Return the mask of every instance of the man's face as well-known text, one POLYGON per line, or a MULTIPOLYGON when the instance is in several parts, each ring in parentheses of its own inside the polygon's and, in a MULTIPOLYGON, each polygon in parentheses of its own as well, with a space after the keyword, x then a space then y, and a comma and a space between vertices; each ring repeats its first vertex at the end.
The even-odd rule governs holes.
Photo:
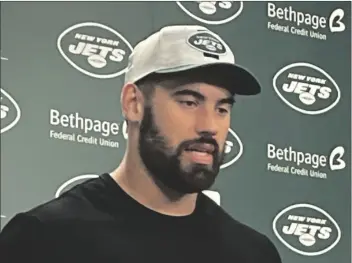
POLYGON ((150 104, 146 106, 140 129, 139 150, 143 162, 154 178, 169 188, 181 193, 196 193, 207 189, 213 184, 223 162, 224 146, 230 124, 230 113, 232 105, 232 98, 227 91, 215 86, 203 83, 195 83, 169 90, 157 87, 150 104))

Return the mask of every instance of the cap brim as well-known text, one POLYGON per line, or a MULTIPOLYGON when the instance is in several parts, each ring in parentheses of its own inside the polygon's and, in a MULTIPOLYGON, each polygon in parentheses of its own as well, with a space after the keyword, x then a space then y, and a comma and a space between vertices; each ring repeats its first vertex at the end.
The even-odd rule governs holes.
POLYGON ((236 65, 230 63, 218 62, 213 63, 209 63, 201 65, 188 65, 176 68, 170 68, 156 71, 156 73, 169 73, 187 71, 193 70, 197 76, 207 82, 226 89, 233 95, 237 94, 240 95, 255 95, 261 92, 261 86, 258 80, 254 76, 254 75, 242 66, 236 65))

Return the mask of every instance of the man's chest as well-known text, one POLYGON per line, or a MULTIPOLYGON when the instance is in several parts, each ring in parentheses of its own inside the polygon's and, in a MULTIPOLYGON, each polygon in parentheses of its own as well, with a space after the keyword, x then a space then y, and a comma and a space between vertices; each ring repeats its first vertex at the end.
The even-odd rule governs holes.
POLYGON ((158 229, 138 227, 130 227, 123 229, 104 226, 97 226, 90 228, 86 228, 78 227, 74 229, 67 230, 59 235, 61 238, 55 242, 55 247, 54 252, 57 262, 75 262, 130 263, 194 263, 198 262, 205 263, 219 263, 236 262, 234 257, 241 258, 241 250, 237 252, 237 257, 234 250, 230 251, 227 247, 222 245, 220 240, 210 235, 202 234, 197 235, 194 231, 170 229, 158 229))

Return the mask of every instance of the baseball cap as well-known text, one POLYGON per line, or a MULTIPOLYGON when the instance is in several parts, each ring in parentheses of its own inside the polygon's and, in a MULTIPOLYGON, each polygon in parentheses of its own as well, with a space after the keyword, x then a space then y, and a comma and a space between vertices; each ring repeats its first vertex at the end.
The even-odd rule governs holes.
POLYGON ((162 28, 137 44, 129 58, 128 64, 125 75, 125 83, 133 83, 153 73, 173 73, 192 70, 196 70, 204 74, 204 78, 211 76, 213 83, 228 90, 231 94, 248 95, 258 94, 262 88, 253 74, 243 67, 235 63, 235 58, 233 53, 225 41, 219 36, 205 27, 196 25, 171 25, 162 28))

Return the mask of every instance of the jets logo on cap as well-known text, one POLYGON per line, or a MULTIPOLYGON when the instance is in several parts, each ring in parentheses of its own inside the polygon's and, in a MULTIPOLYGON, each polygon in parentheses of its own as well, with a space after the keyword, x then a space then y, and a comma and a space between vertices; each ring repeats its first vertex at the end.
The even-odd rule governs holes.
POLYGON ((190 46, 202 52, 204 52, 216 55, 225 55, 227 51, 225 45, 219 37, 209 32, 198 32, 193 34, 188 37, 187 42, 190 46))

